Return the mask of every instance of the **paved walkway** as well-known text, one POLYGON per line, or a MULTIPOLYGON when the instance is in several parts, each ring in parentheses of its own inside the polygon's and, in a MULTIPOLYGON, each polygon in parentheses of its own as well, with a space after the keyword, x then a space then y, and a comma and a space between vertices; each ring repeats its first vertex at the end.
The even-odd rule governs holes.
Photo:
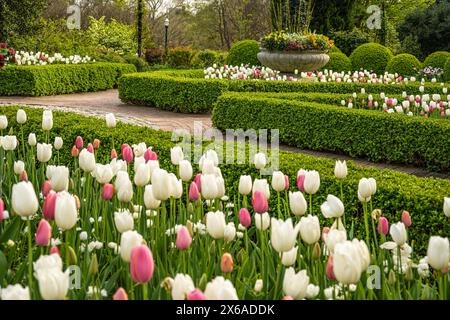
MULTIPOLYGON (((173 131, 177 129, 186 130, 193 133, 194 128, 201 126, 204 130, 212 127, 211 118, 209 114, 200 114, 200 115, 176 113, 171 112, 149 107, 132 105, 126 104, 120 101, 117 90, 107 90, 107 91, 40 97, 0 97, 0 104, 24 105, 34 107, 43 107, 58 110, 73 112, 80 114, 92 116, 102 117, 107 113, 114 113, 117 119, 123 122, 146 126, 167 131, 173 131)), ((321 157, 344 160, 351 160, 356 163, 363 166, 372 166, 381 169, 390 169, 422 177, 436 177, 450 179, 450 174, 432 173, 413 166, 396 165, 383 163, 375 163, 360 159, 356 159, 343 155, 338 155, 333 153, 305 150, 287 146, 280 146, 280 149, 288 151, 310 155, 316 157, 321 157)))

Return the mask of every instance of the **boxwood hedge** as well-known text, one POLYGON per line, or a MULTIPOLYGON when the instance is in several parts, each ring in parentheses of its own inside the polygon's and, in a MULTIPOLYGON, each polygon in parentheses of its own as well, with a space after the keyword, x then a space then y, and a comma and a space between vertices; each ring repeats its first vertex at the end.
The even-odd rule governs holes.
POLYGON ((123 74, 128 73, 136 72, 135 66, 131 64, 109 63, 94 63, 92 64, 85 64, 67 65, 61 64, 41 66, 9 66, 0 70, 0 94, 5 96, 14 95, 39 96, 103 90, 113 88, 117 86, 118 80, 123 74))
POLYGON ((267 96, 260 94, 227 93, 219 98, 213 110, 212 119, 214 126, 220 129, 280 129, 280 141, 289 145, 307 149, 328 151, 347 154, 353 157, 367 158, 372 161, 382 161, 411 164, 419 166, 424 166, 431 170, 447 172, 450 168, 450 122, 444 119, 427 119, 360 109, 352 109, 306 101, 291 100, 274 98, 272 93, 267 96))
MULTIPOLYGON (((202 70, 170 70, 142 73, 134 73, 123 76, 119 81, 119 96, 125 102, 144 104, 167 110, 189 113, 207 112, 211 110, 214 103, 221 94, 227 91, 246 92, 317 92, 339 94, 358 92, 363 88, 369 93, 402 94, 403 90, 410 94, 419 94, 420 83, 398 84, 336 83, 306 82, 236 80, 204 79, 202 70)), ((425 93, 442 93, 442 87, 438 84, 427 83, 425 87, 425 93)))
MULTIPOLYGON (((414 250, 424 253, 430 235, 450 236, 450 224, 442 212, 443 198, 450 195, 450 181, 442 179, 426 178, 419 178, 390 170, 380 170, 370 167, 361 167, 348 160, 347 164, 349 174, 343 181, 343 187, 345 195, 344 201, 347 221, 353 220, 354 224, 355 235, 361 237, 364 229, 362 208, 357 197, 358 180, 363 177, 374 177, 377 181, 377 192, 373 199, 373 207, 382 209, 383 213, 391 223, 401 220, 401 211, 407 210, 411 213, 412 225, 408 232, 410 241, 414 243, 414 250)), ((144 141, 156 151, 162 166, 176 173, 176 169, 170 161, 170 149, 173 145, 171 138, 171 133, 155 130, 145 127, 130 125, 119 122, 114 131, 106 127, 104 120, 64 112, 54 112, 54 126, 50 133, 50 137, 53 141, 55 136, 61 136, 64 141, 64 149, 60 150, 61 162, 71 166, 73 160, 70 155, 70 150, 73 142, 78 134, 82 136, 87 143, 95 138, 101 139, 101 146, 97 153, 97 158, 108 158, 111 146, 110 142, 113 137, 117 146, 124 142, 133 143, 144 141)), ((291 189, 294 190, 296 173, 300 168, 317 170, 320 174, 321 184, 319 191, 313 198, 316 210, 315 214, 319 216, 322 223, 328 225, 330 221, 325 221, 317 208, 319 204, 325 201, 327 194, 340 195, 339 186, 333 174, 334 161, 295 153, 280 151, 280 170, 291 177, 291 189)), ((258 173, 253 166, 233 164, 222 164, 221 168, 226 180, 228 193, 231 197, 238 189, 238 182, 240 174, 250 174, 257 178, 258 173)), ((25 108, 28 115, 27 125, 23 127, 25 137, 31 132, 36 133, 39 141, 44 135, 41 128, 42 109, 25 108)), ((19 107, 11 106, 0 106, 0 113, 8 117, 9 125, 16 133, 19 129, 14 116, 19 107)), ((272 214, 276 214, 276 197, 272 197, 270 205, 272 214)), ((235 113, 231 110, 230 115, 235 113)))

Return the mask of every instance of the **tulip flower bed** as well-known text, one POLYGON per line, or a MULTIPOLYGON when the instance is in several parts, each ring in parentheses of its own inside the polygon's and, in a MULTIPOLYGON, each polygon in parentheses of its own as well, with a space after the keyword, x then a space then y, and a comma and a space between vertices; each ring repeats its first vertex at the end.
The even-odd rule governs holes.
POLYGON ((273 98, 273 94, 249 94, 237 93, 229 93, 220 97, 213 111, 212 119, 214 126, 220 129, 280 129, 280 141, 292 146, 317 150, 325 150, 344 153, 354 157, 363 157, 373 161, 387 161, 399 163, 409 163, 425 167, 431 170, 448 171, 450 167, 450 146, 447 139, 434 139, 432 143, 428 137, 447 137, 450 133, 450 123, 443 119, 425 119, 417 117, 408 117, 404 115, 373 112, 315 103, 273 98))
POLYGON ((280 170, 265 179, 257 172, 266 166, 265 154, 256 154, 251 165, 218 165, 218 154, 210 149, 203 155, 198 167, 185 160, 183 150, 170 142, 170 134, 130 125, 117 124, 112 114, 106 115, 106 126, 102 120, 70 114, 15 107, 0 107, 0 174, 0 299, 282 299, 448 299, 449 233, 450 199, 444 197, 450 193, 450 181, 418 178, 385 170, 378 170, 288 153, 281 153, 280 170), (376 266, 380 269, 380 287, 368 280, 376 266))
POLYGON ((136 68, 130 64, 108 63, 94 63, 90 64, 62 64, 31 66, 8 66, 0 70, 0 95, 17 95, 40 96, 80 92, 104 90, 113 88, 117 86, 119 78, 126 73, 136 72, 136 68))
POLYGON ((363 89, 373 94, 384 92, 390 95, 401 95, 405 90, 408 94, 441 93, 443 88, 441 84, 428 82, 424 84, 411 82, 398 84, 394 82, 389 84, 360 82, 356 83, 280 81, 252 80, 232 80, 215 78, 211 79, 205 79, 202 70, 170 70, 141 73, 134 73, 123 76, 119 81, 119 96, 122 101, 137 104, 143 104, 160 108, 166 110, 188 113, 202 113, 210 111, 213 105, 222 94, 228 91, 243 92, 316 92, 338 94, 351 94, 355 92, 359 92, 363 89))

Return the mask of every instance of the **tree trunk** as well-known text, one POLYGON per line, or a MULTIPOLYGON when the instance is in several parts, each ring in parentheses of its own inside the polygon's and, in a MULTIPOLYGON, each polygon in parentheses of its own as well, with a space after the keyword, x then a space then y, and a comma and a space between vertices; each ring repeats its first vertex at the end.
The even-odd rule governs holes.
POLYGON ((142 57, 142 43, 143 23, 143 0, 138 0, 137 15, 137 34, 138 40, 137 38, 138 44, 138 56, 141 57, 142 57))

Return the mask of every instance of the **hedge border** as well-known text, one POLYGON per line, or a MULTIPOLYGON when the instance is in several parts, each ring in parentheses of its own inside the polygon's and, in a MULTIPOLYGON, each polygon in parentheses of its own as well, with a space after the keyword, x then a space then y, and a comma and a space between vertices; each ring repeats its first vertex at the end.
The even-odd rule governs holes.
POLYGON ((128 73, 136 72, 135 66, 131 64, 107 63, 93 63, 91 64, 60 64, 40 66, 10 66, 6 67, 0 71, 0 95, 9 96, 13 95, 28 96, 40 96, 104 90, 113 88, 117 86, 118 80, 123 74, 128 73))
MULTIPOLYGON (((401 211, 406 210, 411 213, 412 221, 412 226, 408 231, 410 241, 415 241, 414 252, 425 252, 428 241, 429 235, 450 236, 450 224, 442 212, 443 198, 450 195, 450 181, 442 179, 428 178, 420 178, 386 169, 382 170, 371 167, 362 167, 355 164, 351 161, 347 161, 348 175, 346 179, 342 180, 345 197, 344 201, 346 213, 346 218, 355 221, 355 236, 362 237, 363 228, 363 209, 357 197, 358 180, 364 177, 374 177, 377 181, 377 192, 373 199, 373 207, 382 209, 383 213, 391 223, 401 220, 401 211)), ((126 124, 119 121, 116 128, 112 130, 106 127, 104 120, 71 113, 54 111, 54 126, 50 133, 50 140, 53 141, 56 136, 62 137, 64 141, 63 147, 60 151, 61 163, 73 165, 73 159, 70 155, 72 144, 77 135, 81 135, 86 143, 96 138, 101 139, 101 147, 97 151, 97 155, 103 158, 109 156, 110 140, 114 139, 116 146, 124 142, 132 144, 144 141, 156 151, 162 166, 175 173, 177 169, 170 161, 170 148, 175 144, 171 140, 171 133, 140 126, 126 124)), ((319 158, 290 152, 280 151, 280 170, 290 177, 291 190, 295 189, 296 184, 295 179, 297 172, 300 168, 319 171, 321 178, 321 185, 319 191, 313 198, 315 206, 325 201, 328 194, 340 195, 339 184, 334 176, 334 160, 319 158)), ((25 138, 31 132, 36 133, 38 140, 44 137, 41 125, 42 109, 11 106, 0 106, 0 114, 7 115, 9 122, 9 128, 14 127, 14 132, 18 132, 19 126, 16 122, 16 113, 19 108, 26 110, 28 117, 27 126, 22 126, 25 138)), ((254 178, 259 177, 259 173, 253 166, 233 164, 225 164, 221 166, 227 185, 227 189, 230 195, 238 189, 239 175, 244 174, 251 174, 254 178)), ((276 197, 271 197, 271 213, 276 215, 276 197)), ((325 221, 320 212, 314 212, 321 220, 322 225, 329 225, 331 221, 325 221)))
POLYGON ((293 146, 315 150, 324 150, 346 154, 355 157, 365 158, 377 162, 381 161, 411 164, 428 167, 427 169, 445 172, 450 169, 450 122, 444 119, 427 119, 416 117, 409 117, 399 114, 388 114, 381 112, 362 109, 351 109, 313 102, 297 101, 276 98, 275 94, 258 94, 228 93, 218 98, 212 114, 213 125, 219 129, 280 129, 280 142, 293 146))

